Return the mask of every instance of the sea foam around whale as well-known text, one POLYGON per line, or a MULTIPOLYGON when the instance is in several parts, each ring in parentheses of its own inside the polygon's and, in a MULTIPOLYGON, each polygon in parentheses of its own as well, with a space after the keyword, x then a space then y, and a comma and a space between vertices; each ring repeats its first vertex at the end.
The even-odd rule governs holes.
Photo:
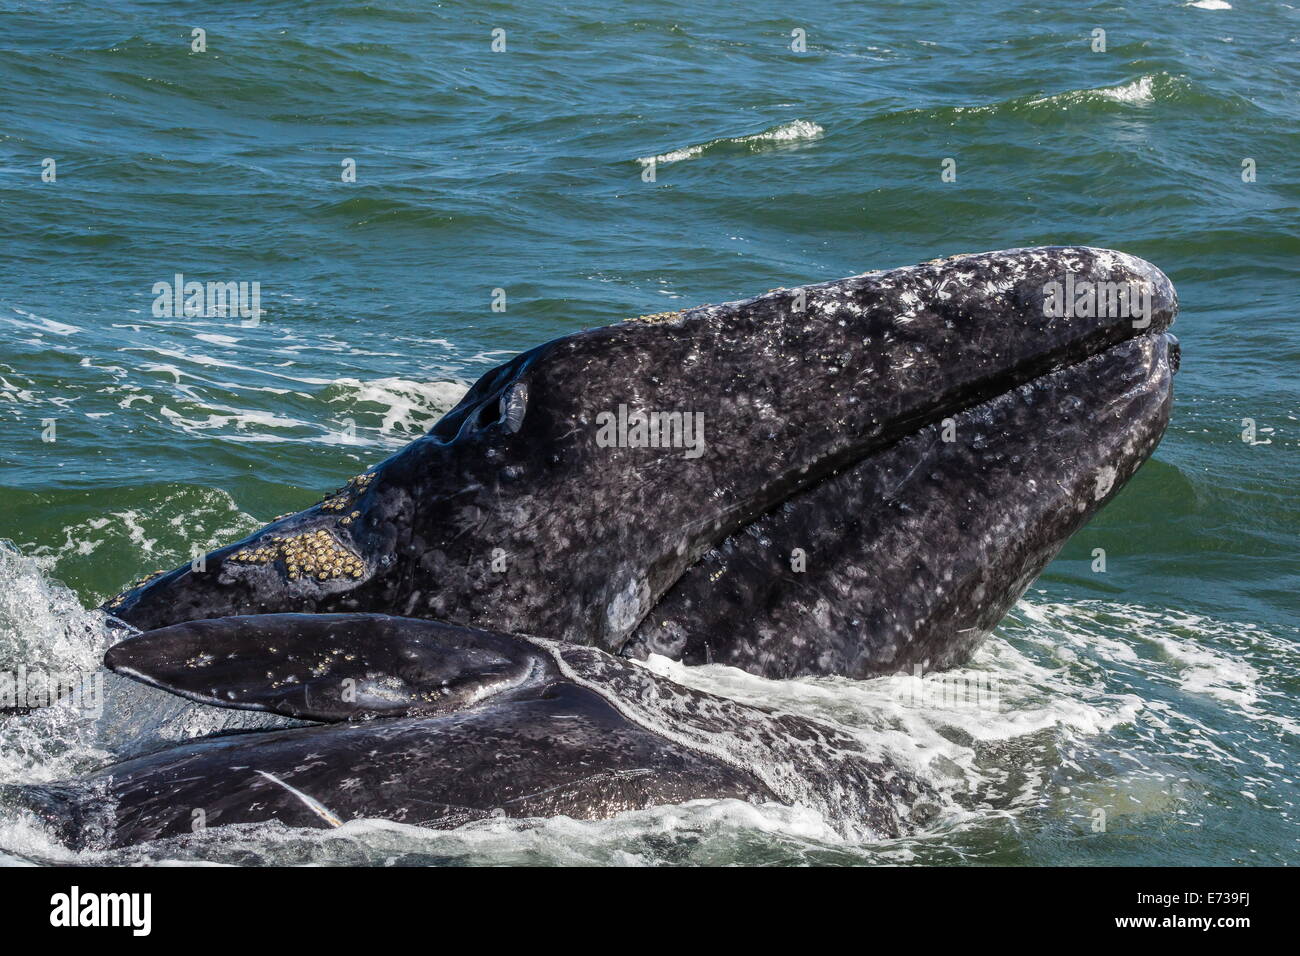
MULTIPOLYGON (((920 680, 974 680, 997 689, 996 707, 916 704, 912 674, 861 682, 835 678, 770 681, 722 665, 690 668, 657 656, 644 665, 662 676, 710 693, 834 723, 905 762, 953 798, 949 811, 920 835, 876 843, 845 842, 818 814, 808 808, 708 800, 621 814, 612 820, 485 820, 449 833, 373 820, 353 821, 334 831, 296 830, 274 825, 243 826, 111 852, 72 852, 25 815, 0 807, 0 852, 11 862, 411 863, 716 864, 736 861, 881 863, 958 862, 1002 851, 1006 840, 1043 838, 1019 832, 1032 819, 1045 831, 1086 832, 1098 809, 1125 826, 1193 834, 1218 782, 1187 769, 1191 764, 1230 771, 1240 792, 1267 800, 1268 767, 1281 768, 1300 728, 1284 703, 1287 675, 1300 671, 1300 655, 1290 641, 1253 626, 1100 601, 1058 602, 1035 596, 1021 602, 966 668, 920 680)), ((106 714, 91 718, 62 705, 0 720, 0 779, 12 784, 66 778, 117 757, 235 727, 254 727, 277 718, 197 706, 108 675, 106 714)), ((109 638, 101 613, 84 610, 70 591, 44 575, 37 561, 6 547, 0 555, 0 667, 38 660, 49 666, 94 669, 109 638)))

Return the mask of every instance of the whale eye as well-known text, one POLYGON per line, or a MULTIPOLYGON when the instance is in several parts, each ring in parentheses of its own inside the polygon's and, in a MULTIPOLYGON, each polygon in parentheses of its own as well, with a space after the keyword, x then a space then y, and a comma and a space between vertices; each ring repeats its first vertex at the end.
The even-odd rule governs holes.
POLYGON ((499 403, 499 419, 508 433, 517 433, 522 426, 527 407, 528 393, 526 382, 516 381, 502 393, 499 403))

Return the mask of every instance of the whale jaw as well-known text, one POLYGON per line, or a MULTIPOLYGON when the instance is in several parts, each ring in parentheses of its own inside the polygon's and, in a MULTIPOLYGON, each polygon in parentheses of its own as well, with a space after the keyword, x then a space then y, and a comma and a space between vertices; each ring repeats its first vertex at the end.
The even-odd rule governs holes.
POLYGON ((941 670, 962 664, 1069 539, 1124 486, 1157 445, 1168 423, 1179 347, 1171 335, 1143 335, 1030 382, 912 435, 792 498, 707 554, 678 581, 640 626, 622 652, 638 659, 656 653, 692 664, 724 663, 774 679, 827 674, 860 678, 941 670))

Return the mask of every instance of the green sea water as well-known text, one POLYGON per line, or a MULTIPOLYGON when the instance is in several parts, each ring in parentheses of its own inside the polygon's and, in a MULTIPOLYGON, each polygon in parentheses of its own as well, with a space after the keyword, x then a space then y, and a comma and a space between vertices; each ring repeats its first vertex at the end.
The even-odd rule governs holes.
MULTIPOLYGON (((1118 248, 1155 262, 1178 288, 1183 357, 1172 423, 1161 447, 1117 499, 1071 542, 965 671, 997 683, 995 712, 903 704, 897 680, 764 682, 720 667, 670 671, 686 683, 835 720, 893 748, 952 795, 953 810, 921 837, 872 845, 845 844, 808 811, 710 801, 600 821, 495 821, 448 835, 361 821, 329 834, 267 828, 80 860, 218 859, 232 862, 1287 863, 1299 860, 1300 649, 1297 610, 1300 219, 1300 9, 1286 2, 975 3, 661 4, 380 2, 0 3, 0 539, 0 667, 92 665, 106 639, 91 609, 135 578, 246 534, 276 514, 299 509, 421 433, 487 368, 548 338, 620 319, 953 254, 1024 245, 1078 243, 1118 248), (260 284, 261 320, 156 316, 154 286, 177 276, 260 284)), ((114 749, 49 716, 0 721, 0 782, 47 780, 103 763, 114 749)), ((71 852, 0 807, 0 861, 68 860, 71 852)))

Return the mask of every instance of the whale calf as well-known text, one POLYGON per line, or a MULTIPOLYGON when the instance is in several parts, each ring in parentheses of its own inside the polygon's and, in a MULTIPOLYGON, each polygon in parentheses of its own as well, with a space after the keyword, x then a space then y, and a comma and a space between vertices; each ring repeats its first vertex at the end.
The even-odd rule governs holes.
POLYGON ((202 703, 275 713, 322 724, 211 737, 117 763, 72 783, 0 789, 0 800, 12 799, 53 826, 62 839, 79 847, 112 848, 224 825, 277 822, 291 826, 328 828, 356 818, 379 818, 437 829, 495 816, 605 818, 624 811, 700 798, 796 803, 816 809, 842 835, 855 839, 898 836, 932 817, 942 801, 926 782, 844 730, 793 715, 778 714, 686 688, 597 648, 382 615, 278 614, 180 623, 128 639, 110 648, 105 662, 115 671, 202 703))
POLYGON ((939 800, 923 779, 842 729, 690 691, 629 660, 658 652, 689 663, 724 662, 766 676, 832 674, 858 678, 960 665, 1068 539, 1125 484, 1155 448, 1168 422, 1180 348, 1168 329, 1178 310, 1172 283, 1154 265, 1124 253, 1087 247, 1041 247, 961 256, 588 330, 534 348, 484 375, 427 434, 314 505, 186 566, 129 588, 104 606, 115 621, 137 633, 109 649, 105 663, 116 672, 205 705, 255 710, 313 724, 210 737, 121 761, 82 780, 4 792, 84 845, 118 845, 188 832, 198 812, 206 825, 270 822, 329 827, 361 815, 445 827, 486 815, 598 817, 660 803, 715 796, 809 804, 847 837, 896 836, 930 818, 939 800))

